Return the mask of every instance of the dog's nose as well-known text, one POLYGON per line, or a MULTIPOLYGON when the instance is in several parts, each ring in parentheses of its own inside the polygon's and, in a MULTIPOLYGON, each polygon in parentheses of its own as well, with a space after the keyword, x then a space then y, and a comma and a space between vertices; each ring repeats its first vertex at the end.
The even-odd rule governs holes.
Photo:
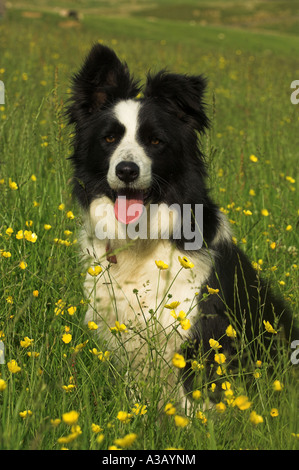
POLYGON ((128 183, 132 182, 138 178, 139 174, 139 167, 136 163, 132 162, 123 161, 119 163, 118 163, 116 167, 116 174, 118 178, 122 181, 126 183, 128 183))

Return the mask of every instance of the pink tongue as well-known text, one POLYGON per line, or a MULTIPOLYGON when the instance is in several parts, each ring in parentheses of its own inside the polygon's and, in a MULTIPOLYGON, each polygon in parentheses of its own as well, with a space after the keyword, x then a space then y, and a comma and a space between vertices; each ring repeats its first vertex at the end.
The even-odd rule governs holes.
POLYGON ((138 220, 142 214, 144 208, 143 201, 143 196, 142 192, 137 192, 132 195, 118 195, 115 203, 114 208, 115 216, 118 221, 127 225, 138 220))

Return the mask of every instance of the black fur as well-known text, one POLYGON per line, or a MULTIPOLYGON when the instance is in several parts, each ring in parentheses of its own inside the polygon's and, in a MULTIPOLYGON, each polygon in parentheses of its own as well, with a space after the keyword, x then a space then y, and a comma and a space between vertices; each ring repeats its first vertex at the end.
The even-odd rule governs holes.
MULTIPOLYGON (((188 357, 195 357, 201 344, 204 352, 210 349, 208 338, 222 339, 224 350, 235 353, 232 343, 225 335, 225 328, 231 323, 248 345, 264 331, 263 320, 269 321, 276 329, 283 327, 285 336, 288 340, 299 336, 293 325, 292 316, 282 301, 274 296, 266 282, 262 280, 245 255, 229 240, 220 237, 218 243, 214 241, 220 226, 219 210, 210 197, 206 184, 206 168, 203 155, 198 144, 198 133, 203 133, 209 124, 204 105, 204 95, 206 80, 201 76, 180 75, 162 71, 155 75, 148 75, 144 89, 138 138, 152 162, 153 183, 146 197, 153 203, 182 204, 204 204, 204 248, 212 250, 214 262, 212 273, 205 284, 219 290, 219 295, 207 295, 206 287, 202 288, 199 298, 200 313, 198 322, 192 330, 186 349, 188 357), (150 140, 154 135, 161 143, 156 147, 150 145, 150 140)), ((74 193, 85 210, 94 198, 105 195, 114 201, 115 193, 109 186, 106 178, 110 156, 124 134, 124 129, 113 115, 111 109, 119 100, 135 99, 141 89, 136 81, 130 76, 126 64, 121 63, 113 51, 99 44, 93 47, 80 72, 74 77, 72 101, 68 109, 69 121, 75 124, 74 152, 72 159, 74 170, 74 193), (110 133, 117 136, 116 144, 108 145, 103 138, 110 133)), ((256 360, 262 348, 267 347, 267 334, 263 347, 260 340, 251 349, 256 360)), ((173 240, 183 253, 185 239, 173 240)))

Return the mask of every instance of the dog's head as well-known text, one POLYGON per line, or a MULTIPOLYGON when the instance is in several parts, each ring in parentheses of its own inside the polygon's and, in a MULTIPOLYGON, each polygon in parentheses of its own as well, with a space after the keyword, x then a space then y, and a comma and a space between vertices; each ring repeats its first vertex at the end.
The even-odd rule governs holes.
POLYGON ((96 44, 91 50, 80 71, 73 77, 73 91, 68 113, 70 122, 75 124, 74 154, 72 158, 75 170, 75 183, 76 193, 83 206, 87 206, 93 199, 106 195, 115 203, 117 217, 119 196, 126 196, 127 200, 146 205, 149 202, 177 202, 179 193, 188 194, 196 175, 204 176, 204 167, 198 150, 197 133, 202 133, 208 125, 203 99, 206 84, 203 76, 191 76, 175 74, 162 71, 155 75, 149 74, 145 84, 142 98, 140 98, 141 88, 130 74, 127 65, 121 62, 113 51, 104 45, 96 44))

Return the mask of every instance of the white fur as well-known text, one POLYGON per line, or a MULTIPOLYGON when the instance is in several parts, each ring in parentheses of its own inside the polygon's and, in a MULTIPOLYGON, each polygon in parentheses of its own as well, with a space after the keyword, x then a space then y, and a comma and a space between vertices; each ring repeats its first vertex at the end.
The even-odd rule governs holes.
MULTIPOLYGON (((159 358, 161 369, 169 370, 174 369, 171 363, 174 353, 179 351, 181 345, 188 337, 190 330, 183 330, 179 323, 164 305, 173 301, 180 301, 177 313, 183 310, 193 326, 198 316, 198 294, 209 276, 213 263, 212 254, 203 249, 189 257, 196 267, 192 269, 181 268, 178 258, 184 256, 169 240, 138 240, 133 241, 128 238, 122 240, 112 239, 99 240, 95 235, 95 228, 100 220, 102 211, 96 210, 102 203, 110 215, 107 233, 114 234, 120 224, 123 231, 125 227, 115 219, 112 201, 105 196, 92 202, 81 236, 81 244, 86 260, 86 268, 96 263, 100 264, 104 271, 96 278, 87 274, 84 286, 86 294, 90 301, 90 305, 86 314, 85 322, 94 321, 100 326, 97 331, 106 344, 106 348, 114 351, 118 358, 118 363, 131 368, 137 376, 146 377, 152 367, 153 357, 159 358), (128 332, 114 336, 109 329, 115 326, 116 320, 126 325, 128 332), (117 258, 117 264, 112 264, 105 258, 108 241, 110 249, 114 250, 117 258), (154 260, 161 260, 168 264, 169 269, 159 271, 154 260)), ((160 230, 164 230, 162 220, 165 224, 166 211, 162 204, 161 208, 162 214, 160 230)), ((171 377, 173 387, 174 374, 171 377)))
POLYGON ((112 189, 117 190, 125 188, 127 185, 118 178, 115 171, 117 164, 123 161, 129 161, 138 164, 140 172, 139 176, 134 182, 130 184, 131 189, 143 190, 148 189, 151 184, 151 160, 146 154, 143 148, 137 141, 138 119, 139 111, 141 106, 139 102, 131 100, 119 102, 114 109, 114 113, 120 123, 124 125, 126 130, 124 135, 111 157, 107 177, 108 183, 112 189))

